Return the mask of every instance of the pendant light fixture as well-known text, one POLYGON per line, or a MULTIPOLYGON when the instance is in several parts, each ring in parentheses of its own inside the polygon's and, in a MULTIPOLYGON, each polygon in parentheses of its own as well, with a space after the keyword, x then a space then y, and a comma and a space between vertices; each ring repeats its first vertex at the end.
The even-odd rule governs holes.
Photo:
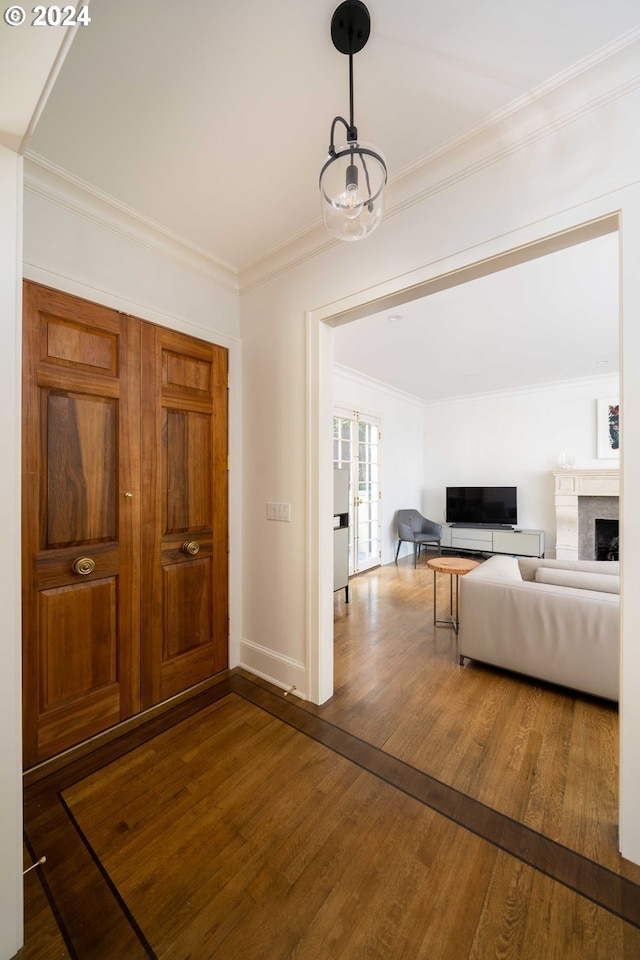
POLYGON ((383 157, 377 148, 360 140, 354 121, 353 74, 353 56, 365 46, 370 34, 370 16, 367 8, 361 0, 345 0, 334 12, 331 23, 331 35, 334 46, 341 53, 349 56, 349 122, 339 115, 332 121, 328 157, 321 170, 319 181, 323 220, 330 233, 342 240, 358 240, 371 233, 379 223, 383 212, 387 168, 383 157), (346 129, 346 144, 335 147, 335 129, 341 123, 346 129))

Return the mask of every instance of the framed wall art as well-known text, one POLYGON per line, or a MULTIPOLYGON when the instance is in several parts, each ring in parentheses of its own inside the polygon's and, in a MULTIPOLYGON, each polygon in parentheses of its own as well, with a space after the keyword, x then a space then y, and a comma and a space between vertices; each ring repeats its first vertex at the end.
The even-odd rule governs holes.
POLYGON ((620 452, 619 401, 617 398, 597 399, 597 459, 604 459, 619 458, 620 452))

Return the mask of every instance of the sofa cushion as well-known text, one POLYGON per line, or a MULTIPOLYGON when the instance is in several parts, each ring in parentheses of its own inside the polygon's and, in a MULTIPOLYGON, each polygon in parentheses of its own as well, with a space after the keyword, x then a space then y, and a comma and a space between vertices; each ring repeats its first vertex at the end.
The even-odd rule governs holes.
POLYGON ((465 576, 483 580, 510 580, 522 583, 522 578, 518 562, 515 558, 507 555, 494 555, 482 562, 465 576))
POLYGON ((620 590, 619 583, 619 576, 609 574, 588 572, 541 566, 536 570, 535 577, 536 582, 602 592, 619 594, 620 590))
POLYGON ((538 558, 519 558, 518 562, 523 580, 534 581, 536 572, 540 567, 544 567, 582 572, 604 574, 619 577, 620 567, 619 561, 609 561, 581 560, 575 561, 538 558))

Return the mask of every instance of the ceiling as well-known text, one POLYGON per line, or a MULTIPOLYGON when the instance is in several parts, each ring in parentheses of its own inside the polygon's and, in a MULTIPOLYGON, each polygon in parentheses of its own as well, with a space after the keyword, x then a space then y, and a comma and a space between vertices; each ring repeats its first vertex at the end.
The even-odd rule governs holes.
POLYGON ((426 402, 619 373, 619 240, 617 232, 602 236, 434 294, 338 327, 334 331, 334 358, 337 362, 426 402))
MULTIPOLYGON (((29 145, 29 152, 58 167, 238 271, 319 222, 318 173, 326 154, 332 117, 348 112, 348 59, 330 43, 330 21, 338 0, 190 0, 185 4, 159 0, 91 0, 89 25, 78 28, 29 145)), ((497 0, 368 0, 372 23, 370 42, 354 59, 356 123, 362 138, 375 144, 385 153, 391 181, 399 178, 448 141, 464 133, 635 27, 640 21, 638 0, 537 0, 535 4, 497 0)), ((19 35, 3 25, 2 42, 19 35)))
MULTIPOLYGON (((237 273, 320 224, 317 177, 327 149, 331 119, 348 111, 348 61, 330 42, 330 21, 338 0, 191 0, 186 4, 156 0, 90 0, 91 25, 78 28, 28 146, 27 156, 86 184, 237 273)), ((638 0, 540 0, 535 4, 488 0, 367 0, 372 22, 371 39, 354 60, 356 121, 361 136, 385 152, 391 183, 419 166, 448 142, 518 104, 530 91, 575 72, 580 64, 640 24, 638 0)), ((617 238, 614 234, 395 309, 398 321, 381 314, 335 330, 336 360, 425 400, 618 372, 617 238)))

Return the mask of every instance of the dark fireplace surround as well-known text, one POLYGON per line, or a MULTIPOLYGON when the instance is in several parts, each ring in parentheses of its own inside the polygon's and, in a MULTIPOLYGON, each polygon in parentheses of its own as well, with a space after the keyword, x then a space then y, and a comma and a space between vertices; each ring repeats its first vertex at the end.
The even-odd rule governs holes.
POLYGON ((578 537, 579 559, 590 560, 595 559, 612 560, 618 560, 618 536, 619 498, 610 496, 602 497, 580 496, 578 510, 578 537))

